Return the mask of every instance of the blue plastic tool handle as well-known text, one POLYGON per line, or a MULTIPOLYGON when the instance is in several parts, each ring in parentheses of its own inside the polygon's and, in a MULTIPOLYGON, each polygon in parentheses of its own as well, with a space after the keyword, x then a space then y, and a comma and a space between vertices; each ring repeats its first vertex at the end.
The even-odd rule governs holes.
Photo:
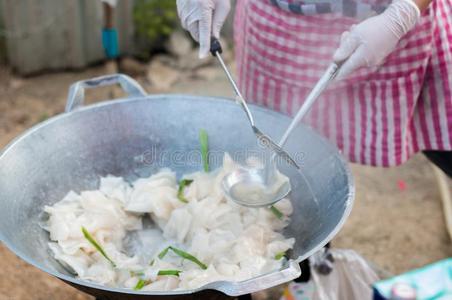
POLYGON ((102 41, 105 52, 107 58, 112 59, 116 58, 119 56, 118 35, 117 30, 114 28, 104 28, 102 32, 102 41))

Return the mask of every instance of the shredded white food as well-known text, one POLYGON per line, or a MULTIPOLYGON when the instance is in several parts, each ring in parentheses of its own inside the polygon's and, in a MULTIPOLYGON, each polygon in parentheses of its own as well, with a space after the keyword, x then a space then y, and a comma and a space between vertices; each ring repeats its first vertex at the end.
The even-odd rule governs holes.
POLYGON ((175 173, 168 169, 164 169, 148 178, 139 179, 131 184, 118 177, 109 176, 101 179, 99 190, 82 192, 78 194, 71 191, 60 201, 43 209, 50 215, 45 227, 50 234, 49 247, 57 260, 83 280, 88 280, 107 286, 139 289, 145 291, 159 291, 195 289, 214 281, 240 281, 278 270, 283 263, 282 254, 293 247, 295 238, 285 238, 280 232, 288 223, 292 210, 291 202, 287 198, 274 205, 284 216, 280 218, 269 208, 249 208, 240 206, 225 198, 220 184, 223 177, 238 166, 226 153, 222 168, 210 173, 200 172, 187 175, 182 178, 194 180, 183 190, 183 198, 187 203, 178 198, 178 184, 175 173), (188 259, 184 259, 171 249, 159 259, 159 254, 170 246, 184 251, 195 257, 204 267, 188 259), (108 257, 103 255, 83 233, 82 228, 86 230, 108 257), (160 271, 180 271, 175 275, 159 275, 160 271))

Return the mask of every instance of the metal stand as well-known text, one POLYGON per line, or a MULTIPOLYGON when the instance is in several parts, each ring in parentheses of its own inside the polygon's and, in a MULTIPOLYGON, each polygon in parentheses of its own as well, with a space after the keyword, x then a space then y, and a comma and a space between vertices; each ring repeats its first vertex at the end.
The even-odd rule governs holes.
MULTIPOLYGON (((250 294, 246 294, 248 295, 243 295, 236 298, 232 297, 229 299, 242 300, 252 300, 252 295, 250 294)), ((99 297, 96 297, 95 300, 112 300, 108 298, 99 297)), ((210 300, 210 298, 206 297, 205 300, 210 300)), ((151 297, 153 296, 148 296, 151 297)), ((200 299, 202 299, 201 297, 200 299)))
POLYGON ((240 296, 236 299, 239 300, 252 300, 252 296, 251 294, 247 294, 247 295, 240 296))
MULTIPOLYGON (((294 280, 296 282, 307 282, 309 281, 311 276, 309 259, 306 259, 299 264, 301 271, 301 276, 294 280)), ((328 267, 321 268, 322 274, 326 275, 330 273, 332 271, 329 267, 334 260, 333 261, 331 254, 327 252, 331 245, 328 243, 324 248, 326 252, 325 259, 325 265, 328 267)), ((320 264, 321 267, 324 265, 320 264)))

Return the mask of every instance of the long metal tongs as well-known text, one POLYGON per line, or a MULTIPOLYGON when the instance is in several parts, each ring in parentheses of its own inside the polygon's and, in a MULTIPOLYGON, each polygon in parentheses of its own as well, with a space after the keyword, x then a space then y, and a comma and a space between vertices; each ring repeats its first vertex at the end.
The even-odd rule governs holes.
POLYGON ((212 55, 216 57, 220 63, 236 95, 236 100, 241 106, 245 112, 253 131, 257 137, 260 142, 266 147, 274 151, 276 155, 277 155, 284 159, 288 163, 298 169, 300 169, 298 165, 292 157, 275 142, 271 138, 256 127, 254 119, 248 106, 240 91, 227 67, 221 56, 222 50, 221 44, 217 38, 212 37, 211 42, 211 50, 212 55))

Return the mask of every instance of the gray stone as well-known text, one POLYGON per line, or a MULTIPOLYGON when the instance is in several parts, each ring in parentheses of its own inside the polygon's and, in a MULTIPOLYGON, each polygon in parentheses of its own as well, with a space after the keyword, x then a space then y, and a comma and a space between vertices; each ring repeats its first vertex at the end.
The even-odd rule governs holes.
POLYGON ((199 59, 199 49, 195 48, 197 49, 194 49, 187 55, 179 58, 178 62, 178 66, 180 69, 190 71, 190 70, 194 71, 195 69, 210 65, 212 65, 215 59, 211 56, 207 56, 209 57, 203 59, 199 59))
POLYGON ((165 46, 168 52, 177 58, 180 58, 187 55, 192 51, 193 47, 193 43, 191 39, 186 32, 184 32, 179 30, 175 30, 170 36, 165 46))
POLYGON ((123 73, 127 74, 131 76, 138 76, 145 75, 147 70, 147 65, 133 58, 129 57, 126 57, 121 60, 120 65, 120 69, 121 73, 123 73))
POLYGON ((216 79, 222 76, 226 76, 223 73, 223 72, 219 66, 217 66, 211 65, 213 66, 208 66, 200 68, 195 71, 192 76, 195 78, 202 79, 202 80, 211 81, 216 79))
POLYGON ((25 81, 19 78, 11 78, 9 82, 9 88, 13 89, 13 90, 21 88, 24 85, 25 81))
POLYGON ((172 65, 160 57, 161 58, 157 57, 152 60, 148 67, 147 74, 147 79, 153 88, 157 90, 162 90, 162 91, 170 89, 173 84, 177 82, 180 77, 180 71, 171 66, 172 65))

